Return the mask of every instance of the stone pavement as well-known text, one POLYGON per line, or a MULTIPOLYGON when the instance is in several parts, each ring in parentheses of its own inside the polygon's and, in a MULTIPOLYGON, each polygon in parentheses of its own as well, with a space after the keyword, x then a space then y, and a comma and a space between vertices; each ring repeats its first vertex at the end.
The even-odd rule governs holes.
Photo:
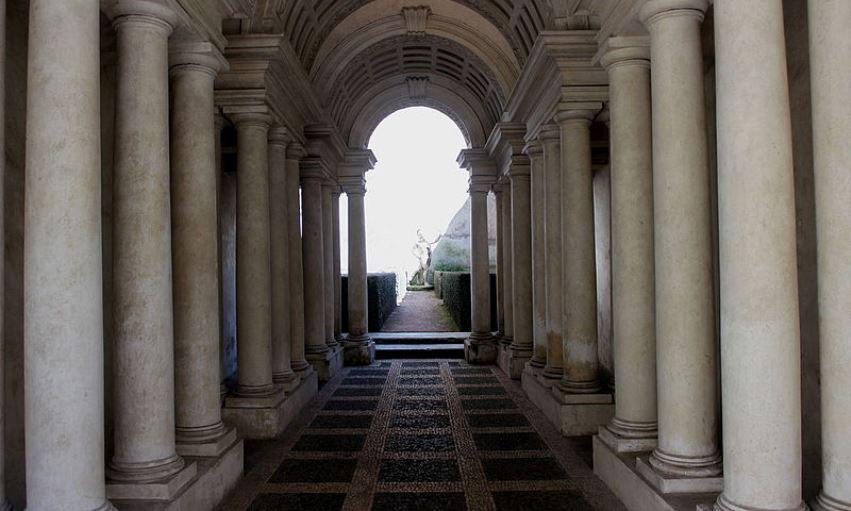
POLYGON ((381 330, 383 332, 449 332, 458 331, 457 327, 440 299, 431 291, 408 291, 400 304, 387 320, 381 330))
POLYGON ((246 456, 246 476, 220 509, 238 511, 298 510, 395 511, 439 510, 620 511, 625 509, 592 472, 590 438, 563 438, 525 398, 518 385, 505 378, 496 368, 470 366, 461 361, 419 361, 393 360, 362 368, 348 368, 326 385, 314 401, 276 441, 249 443, 246 456))

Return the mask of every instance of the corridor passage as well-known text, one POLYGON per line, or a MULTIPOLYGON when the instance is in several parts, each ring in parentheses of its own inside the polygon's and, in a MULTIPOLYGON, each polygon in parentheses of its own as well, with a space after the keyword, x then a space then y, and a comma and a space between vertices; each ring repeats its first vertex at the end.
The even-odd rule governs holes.
POLYGON ((590 438, 568 438, 561 436, 525 398, 518 385, 505 378, 496 368, 470 366, 461 361, 392 360, 361 368, 348 368, 324 386, 316 398, 278 440, 246 445, 246 475, 221 509, 238 511, 297 510, 378 510, 401 511, 436 510, 612 511, 625 509, 592 473, 590 438))
POLYGON ((459 331, 447 309, 433 291, 408 291, 404 297, 401 303, 389 317, 381 329, 382 332, 451 332, 459 331))

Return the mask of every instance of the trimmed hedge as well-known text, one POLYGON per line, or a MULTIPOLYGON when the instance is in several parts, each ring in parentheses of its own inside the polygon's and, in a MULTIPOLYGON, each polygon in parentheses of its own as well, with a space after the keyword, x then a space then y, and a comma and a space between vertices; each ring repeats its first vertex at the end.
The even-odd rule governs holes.
MULTIPOLYGON (((396 273, 376 273, 367 275, 368 299, 368 329, 371 333, 380 331, 384 323, 397 306, 396 281, 396 273)), ((348 332, 348 296, 347 275, 341 276, 342 328, 344 332, 348 332)))
MULTIPOLYGON (((470 272, 435 272, 435 290, 442 299, 452 318, 461 331, 471 331, 471 295, 470 272)), ((495 331, 497 327, 496 312, 496 275, 491 273, 490 278, 491 304, 491 331, 495 331)))

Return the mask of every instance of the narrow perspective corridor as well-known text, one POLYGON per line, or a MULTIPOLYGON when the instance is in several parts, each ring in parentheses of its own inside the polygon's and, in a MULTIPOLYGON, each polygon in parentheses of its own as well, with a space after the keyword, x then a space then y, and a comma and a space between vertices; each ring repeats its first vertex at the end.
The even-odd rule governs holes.
POLYGON ((382 332, 449 332, 458 331, 458 327, 454 323, 446 308, 432 291, 408 291, 401 303, 391 315, 381 329, 382 332))
POLYGON ((324 386, 316 398, 277 440, 251 443, 246 450, 246 476, 222 508, 229 511, 304 510, 434 510, 615 511, 625 509, 591 470, 590 437, 568 438, 558 433, 522 393, 518 384, 510 381, 496 368, 471 366, 462 361, 393 360, 359 368, 348 368, 324 386))

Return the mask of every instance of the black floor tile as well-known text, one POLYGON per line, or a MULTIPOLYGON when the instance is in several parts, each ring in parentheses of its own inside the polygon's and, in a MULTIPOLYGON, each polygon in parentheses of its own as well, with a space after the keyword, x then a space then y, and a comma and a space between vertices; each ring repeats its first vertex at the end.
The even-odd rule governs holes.
POLYGON ((397 399, 393 405, 394 410, 407 411, 446 411, 448 407, 447 402, 443 399, 406 399, 397 399))
POLYGON ((460 366, 462 363, 459 361, 453 361, 448 363, 449 366, 454 367, 460 366))
POLYGON ((265 493, 257 496, 251 504, 247 511, 279 511, 284 509, 294 511, 313 511, 317 510, 328 511, 336 511, 341 509, 346 496, 346 494, 327 493, 307 494, 297 494, 293 493, 283 494, 273 494, 265 493))
POLYGON ((381 395, 383 388, 381 387, 357 388, 339 388, 333 393, 332 397, 376 397, 381 395))
POLYGON ((579 493, 568 491, 532 491, 528 492, 492 492, 497 511, 588 511, 594 508, 579 493))
POLYGON ((402 365, 403 368, 408 367, 439 367, 439 362, 403 362, 402 365))
POLYGON ((295 444, 291 450, 296 451, 335 452, 356 452, 362 449, 366 439, 366 435, 362 434, 340 435, 328 435, 304 434, 295 444))
POLYGON ((387 369, 351 369, 348 374, 350 376, 359 376, 382 377, 386 377, 390 371, 387 369))
POLYGON ((387 382, 386 378, 370 377, 347 377, 342 380, 341 385, 345 386, 348 385, 374 386, 379 385, 383 385, 387 382))
POLYGON ((412 429, 447 428, 451 426, 449 415, 433 415, 407 414, 405 415, 393 415, 390 421, 389 427, 393 428, 412 429))
POLYGON ((382 362, 380 365, 380 367, 383 367, 388 368, 392 366, 392 362, 382 362))
POLYGON ((466 417, 471 427, 478 428, 498 427, 502 428, 515 427, 526 427, 530 424, 524 415, 520 414, 467 414, 466 417))
POLYGON ((413 377, 404 377, 399 379, 399 385, 439 385, 443 383, 442 378, 438 377, 421 377, 417 378, 413 377))
POLYGON ((379 482, 447 482, 460 481, 461 477, 456 460, 382 460, 379 473, 379 482))
POLYGON ((474 384, 500 384, 496 377, 489 376, 454 376, 455 385, 474 384))
POLYGON ((318 429, 366 429, 370 427, 373 417, 372 415, 317 415, 308 427, 318 429))
POLYGON ((384 450, 388 452, 431 452, 452 451, 456 448, 451 434, 425 434, 421 435, 395 434, 389 434, 386 439, 384 450))
POLYGON ((356 470, 357 459, 323 459, 319 460, 285 459, 269 479, 268 483, 328 483, 333 482, 350 483, 356 470))
POLYGON ((332 411, 375 411, 378 405, 378 400, 334 400, 332 399, 327 402, 323 408, 323 410, 332 411))
POLYGON ((426 386, 422 387, 400 387, 397 393, 401 396, 443 396, 447 393, 442 387, 434 386, 426 386))
POLYGON ((477 448, 481 450, 543 450, 547 449, 546 445, 537 433, 530 432, 528 433, 474 433, 473 435, 477 448))
POLYGON ((566 473, 556 460, 552 458, 511 458, 509 459, 482 459, 482 464, 487 480, 494 481, 512 481, 553 480, 566 479, 566 473))
POLYGON ((491 375, 492 373, 489 368, 473 367, 454 367, 450 368, 452 375, 491 375))
POLYGON ((510 399, 462 399, 461 403, 463 410, 492 410, 515 409, 517 408, 514 402, 510 399))
POLYGON ((463 493, 377 493, 374 497, 372 511, 466 511, 465 497, 463 493))
POLYGON ((506 391, 503 387, 490 386, 480 387, 458 387, 459 395, 464 396, 473 396, 480 395, 478 396, 493 395, 507 395, 506 391))
POLYGON ((440 374, 440 368, 403 368, 400 373, 401 376, 436 376, 440 374))

